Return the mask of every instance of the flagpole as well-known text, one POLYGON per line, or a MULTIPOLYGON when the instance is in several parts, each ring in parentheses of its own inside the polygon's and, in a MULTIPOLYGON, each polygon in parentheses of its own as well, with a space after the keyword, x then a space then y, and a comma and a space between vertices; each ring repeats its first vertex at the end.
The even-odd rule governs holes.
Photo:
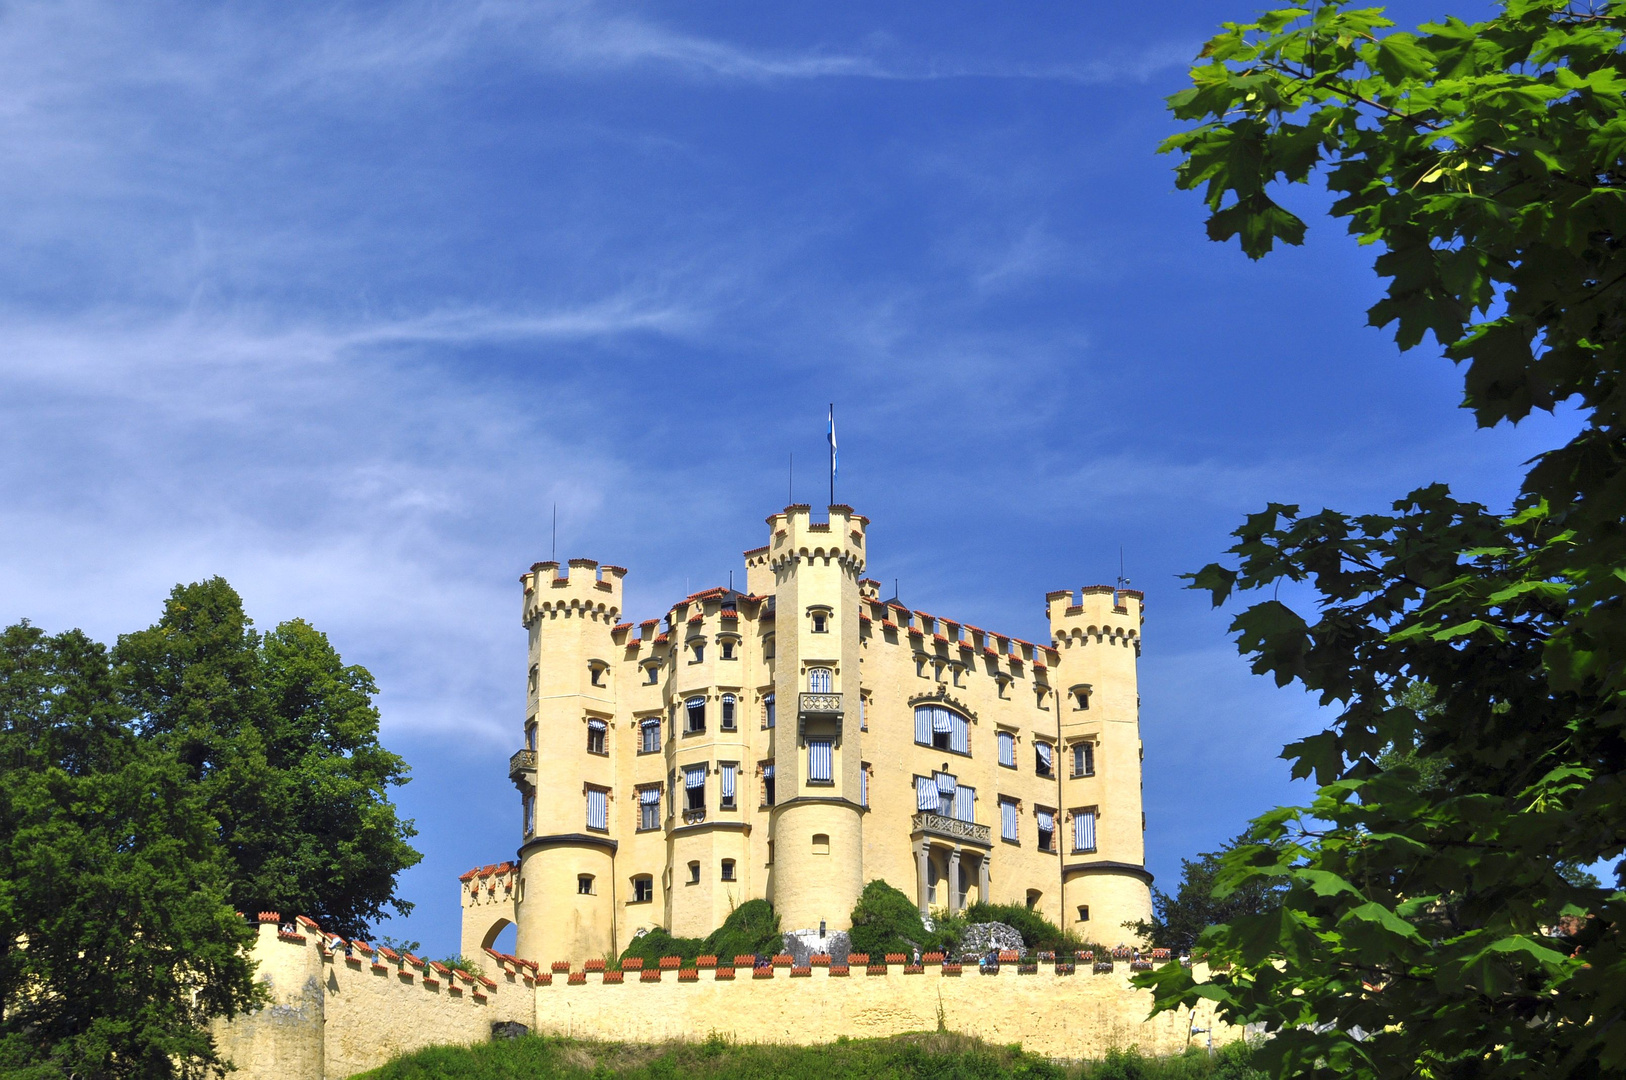
POLYGON ((834 433, 833 412, 833 403, 830 403, 829 420, 830 466, 830 505, 835 505, 834 489, 836 469, 836 441, 834 433))

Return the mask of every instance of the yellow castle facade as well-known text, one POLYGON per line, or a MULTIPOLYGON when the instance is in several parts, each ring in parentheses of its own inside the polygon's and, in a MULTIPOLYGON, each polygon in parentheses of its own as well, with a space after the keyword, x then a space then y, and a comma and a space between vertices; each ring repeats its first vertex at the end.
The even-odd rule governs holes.
POLYGON ((744 553, 746 589, 715 588, 683 598, 660 621, 622 622, 622 568, 584 559, 537 563, 521 578, 529 660, 524 746, 509 761, 521 801, 518 858, 462 875, 463 955, 478 956, 510 922, 517 927, 516 955, 531 960, 584 959, 619 951, 639 930, 659 926, 678 936, 704 936, 747 899, 766 898, 786 929, 843 930, 864 883, 881 878, 915 899, 923 912, 957 912, 976 900, 1022 904, 1105 945, 1135 939, 1125 923, 1151 918, 1150 885, 1144 855, 1137 663, 1141 645, 1142 595, 1098 585, 1046 595, 1049 642, 1032 642, 881 599, 879 582, 866 577, 868 518, 837 504, 819 521, 805 504, 769 516, 768 543, 744 553))

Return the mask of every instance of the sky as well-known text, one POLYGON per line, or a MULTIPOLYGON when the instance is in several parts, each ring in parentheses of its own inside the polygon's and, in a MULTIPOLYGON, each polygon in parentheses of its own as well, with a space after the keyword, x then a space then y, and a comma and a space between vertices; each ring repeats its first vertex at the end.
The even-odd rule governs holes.
MULTIPOLYGON (((1482 432, 1459 406, 1461 376, 1428 344, 1403 355, 1363 314, 1382 292, 1370 261, 1310 189, 1286 197, 1312 223, 1307 243, 1256 263, 1204 237, 1201 200, 1177 191, 1159 140, 1176 130, 1163 105, 1206 36, 1254 8, 1232 0, 1129 4, 443 2, 214 5, 22 0, 0 9, 0 619, 113 638, 154 622, 173 584, 225 575, 261 628, 302 616, 378 678, 383 740, 414 769, 397 799, 425 856, 400 882, 416 911, 379 929, 438 954, 456 951, 459 871, 513 856, 520 822, 505 760, 520 744, 526 667, 517 574, 550 554, 555 506, 558 554, 629 566, 626 619, 657 618, 682 594, 725 582, 786 500, 824 502, 825 409, 834 402, 842 457, 837 497, 872 518, 869 571, 915 607, 1029 639, 1045 638, 1044 593, 1126 576, 1147 595, 1141 679, 1149 869, 1172 889, 1183 858, 1218 847, 1267 807, 1309 798, 1277 753, 1325 720, 1304 693, 1251 675, 1225 632, 1229 619, 1178 578, 1219 557, 1243 516, 1272 500, 1369 512, 1435 479, 1495 506, 1508 502, 1525 460, 1569 430, 1565 416, 1482 432)), ((1402 22, 1479 8, 1392 4, 1402 22)))

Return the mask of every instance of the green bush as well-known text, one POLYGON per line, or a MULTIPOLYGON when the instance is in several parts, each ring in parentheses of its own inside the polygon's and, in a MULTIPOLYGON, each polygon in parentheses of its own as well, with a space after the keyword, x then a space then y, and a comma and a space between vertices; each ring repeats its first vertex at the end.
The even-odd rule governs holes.
POLYGON ((722 926, 703 939, 673 936, 666 929, 657 927, 632 940, 610 967, 619 968, 621 960, 631 957, 644 959, 646 967, 653 967, 662 956, 679 956, 690 966, 700 955, 715 955, 724 963, 741 954, 773 954, 779 951, 782 938, 777 914, 767 901, 758 899, 747 902, 732 911, 722 926))
POLYGON ((1027 949, 1044 951, 1069 952, 1080 949, 1100 949, 1106 946, 1094 943, 1069 930, 1059 928, 1039 913, 1019 904, 991 904, 979 902, 967 906, 965 913, 968 923, 1000 922, 1010 926, 1020 934, 1027 949))
POLYGON ((735 908, 721 926, 705 939, 703 953, 718 956, 722 961, 743 954, 773 954, 780 951, 782 939, 779 919, 770 902, 757 898, 735 908))
POLYGON ((908 953, 916 947, 924 952, 941 948, 943 937, 924 928, 917 905, 900 891, 878 879, 868 882, 852 912, 849 934, 852 950, 878 957, 890 952, 908 953))

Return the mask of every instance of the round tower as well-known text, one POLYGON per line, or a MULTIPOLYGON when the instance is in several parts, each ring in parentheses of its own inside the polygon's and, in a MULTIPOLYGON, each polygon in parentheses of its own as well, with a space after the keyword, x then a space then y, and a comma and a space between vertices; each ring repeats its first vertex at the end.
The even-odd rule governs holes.
POLYGON ((521 578, 529 654, 527 712, 524 746, 510 760, 510 774, 520 793, 521 846, 514 906, 517 956, 535 961, 604 955, 618 946, 615 922, 616 817, 630 811, 617 801, 609 743, 615 714, 616 672, 611 631, 620 616, 624 569, 574 558, 563 575, 557 562, 538 562, 521 578))
POLYGON ((1047 594, 1047 609, 1057 661, 1052 677, 1059 713, 1061 822, 1064 925, 1078 925, 1085 936, 1108 946, 1137 939, 1124 924, 1151 920, 1151 874, 1145 869, 1144 816, 1142 809, 1142 744, 1140 732, 1137 663, 1141 648, 1142 593, 1103 585, 1084 587, 1076 598, 1070 590, 1047 594))
POLYGON ((785 931, 818 927, 844 931, 864 882, 859 705, 859 582, 865 567, 865 518, 844 505, 829 506, 827 522, 814 522, 810 506, 793 505, 767 519, 771 530, 766 560, 773 575, 777 657, 775 691, 780 711, 772 742, 778 793, 770 821, 774 853, 772 901, 785 931))

